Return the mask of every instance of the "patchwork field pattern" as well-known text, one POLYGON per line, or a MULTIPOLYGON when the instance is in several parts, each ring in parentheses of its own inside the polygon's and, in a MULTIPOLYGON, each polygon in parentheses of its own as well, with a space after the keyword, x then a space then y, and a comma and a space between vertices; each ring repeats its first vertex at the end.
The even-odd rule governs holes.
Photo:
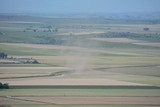
POLYGON ((160 107, 160 36, 160 24, 150 24, 146 22, 125 22, 122 20, 109 20, 101 18, 56 18, 34 17, 26 17, 25 21, 21 16, 17 16, 16 20, 12 20, 0 21, 0 52, 7 53, 9 59, 0 59, 0 82, 5 83, 9 83, 10 89, 0 89, 0 107, 58 107, 125 107, 160 107), (18 64, 14 63, 5 63, 8 61, 14 62, 13 58, 23 58, 36 59, 40 64, 26 64, 22 63, 18 64), (142 30, 146 27, 150 29, 147 31, 142 30), (47 31, 49 27, 51 31, 47 31))

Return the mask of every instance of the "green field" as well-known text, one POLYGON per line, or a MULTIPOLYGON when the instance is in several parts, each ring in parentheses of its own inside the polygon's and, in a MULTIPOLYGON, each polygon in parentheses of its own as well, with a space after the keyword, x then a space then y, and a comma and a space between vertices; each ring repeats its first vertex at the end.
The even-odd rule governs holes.
POLYGON ((140 97, 145 96, 149 97, 150 96, 154 96, 158 97, 160 96, 159 92, 160 93, 159 87, 149 86, 14 86, 13 88, 12 86, 10 90, 1 90, 0 93, 3 96, 67 96, 88 96, 88 97, 108 96, 124 97, 131 96, 138 96, 140 97))

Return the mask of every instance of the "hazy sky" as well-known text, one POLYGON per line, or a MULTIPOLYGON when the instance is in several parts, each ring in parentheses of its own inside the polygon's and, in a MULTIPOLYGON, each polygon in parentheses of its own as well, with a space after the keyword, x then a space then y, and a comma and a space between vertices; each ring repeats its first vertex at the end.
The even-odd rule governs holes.
POLYGON ((110 13, 128 12, 145 12, 160 11, 160 0, 0 0, 0 13, 24 13, 22 12, 29 13, 100 13, 110 13))

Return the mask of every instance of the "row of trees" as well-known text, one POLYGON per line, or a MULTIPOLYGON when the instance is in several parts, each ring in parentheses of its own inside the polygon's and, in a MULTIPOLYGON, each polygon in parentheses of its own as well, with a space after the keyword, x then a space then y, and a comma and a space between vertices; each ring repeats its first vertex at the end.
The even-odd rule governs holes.
POLYGON ((6 59, 7 58, 7 54, 3 52, 0 52, 0 59, 6 59))
POLYGON ((8 83, 4 83, 4 84, 0 82, 0 89, 9 89, 9 84, 8 83))
POLYGON ((39 28, 41 29, 37 28, 33 28, 33 26, 31 26, 27 28, 24 30, 23 31, 23 32, 30 31, 36 32, 40 31, 47 32, 58 32, 58 28, 54 28, 50 25, 46 27, 45 26, 41 27, 39 28))
POLYGON ((154 42, 152 41, 156 42, 159 42, 160 40, 160 34, 158 33, 151 33, 141 34, 137 33, 125 32, 109 32, 104 34, 98 35, 95 37, 109 38, 127 38, 139 40, 149 41, 154 42))

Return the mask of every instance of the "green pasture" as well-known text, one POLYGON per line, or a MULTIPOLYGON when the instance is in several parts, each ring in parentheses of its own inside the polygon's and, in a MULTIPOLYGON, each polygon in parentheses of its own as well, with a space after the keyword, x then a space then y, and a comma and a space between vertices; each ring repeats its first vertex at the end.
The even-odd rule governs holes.
POLYGON ((140 97, 145 96, 155 96, 160 97, 160 90, 158 89, 56 89, 52 88, 54 89, 16 89, 2 90, 0 91, 0 95, 3 96, 67 96, 65 97, 70 96, 88 96, 92 97, 101 96, 113 96, 118 97, 122 96, 121 97, 131 96, 135 97, 134 96, 140 97))
POLYGON ((3 96, 117 96, 121 97, 130 96, 160 96, 160 87, 154 86, 60 86, 62 85, 58 86, 59 85, 55 86, 11 86, 10 89, 6 89, 0 90, 0 95, 3 96))
MULTIPOLYGON (((146 56, 149 57, 155 57, 159 56, 159 48, 157 47, 150 47, 146 46, 147 48, 148 49, 137 46, 136 48, 132 49, 131 47, 123 48, 124 47, 119 44, 125 44, 126 47, 129 44, 121 43, 117 44, 118 47, 115 46, 115 49, 114 47, 110 47, 112 45, 108 44, 110 45, 106 45, 109 46, 109 47, 103 47, 105 48, 99 47, 94 47, 94 46, 90 48, 89 47, 83 48, 86 50, 78 50, 80 47, 81 49, 81 44, 83 44, 83 42, 78 45, 80 46, 77 46, 77 49, 67 49, 66 47, 66 50, 64 45, 64 49, 58 48, 60 49, 55 49, 41 48, 41 46, 37 47, 38 48, 32 47, 27 47, 27 44, 22 44, 25 46, 21 46, 21 44, 17 45, 7 44, 0 44, 0 50, 5 52, 9 54, 10 55, 26 55, 30 56, 32 55, 41 56, 39 55, 46 56, 63 55, 69 54, 73 55, 72 54, 90 54, 94 56, 121 56, 121 57, 125 56, 142 57, 146 56)), ((115 45, 117 43, 112 43, 110 44, 115 45)), ((99 42, 102 43, 104 42, 99 42)), ((111 42, 106 42, 109 43, 111 42)), ((50 45, 53 46, 55 45, 50 45)))
POLYGON ((24 55, 29 56, 33 55, 34 57, 34 55, 38 56, 42 55, 43 56, 50 56, 61 55, 61 51, 59 50, 53 49, 55 50, 51 49, 47 49, 43 48, 45 49, 30 48, 26 47, 16 46, 8 45, 10 46, 6 45, 0 45, 0 49, 1 51, 9 54, 9 55, 13 55, 26 56, 24 55))
MULTIPOLYGON (((118 48, 131 49, 138 49, 136 48, 141 49, 151 49, 151 50, 155 49, 159 49, 159 47, 151 46, 138 45, 129 43, 118 43, 108 42, 104 42, 100 41, 102 42, 97 42, 97 44, 95 44, 99 47, 108 48, 118 48)), ((95 45, 95 47, 96 47, 96 46, 95 45)))

